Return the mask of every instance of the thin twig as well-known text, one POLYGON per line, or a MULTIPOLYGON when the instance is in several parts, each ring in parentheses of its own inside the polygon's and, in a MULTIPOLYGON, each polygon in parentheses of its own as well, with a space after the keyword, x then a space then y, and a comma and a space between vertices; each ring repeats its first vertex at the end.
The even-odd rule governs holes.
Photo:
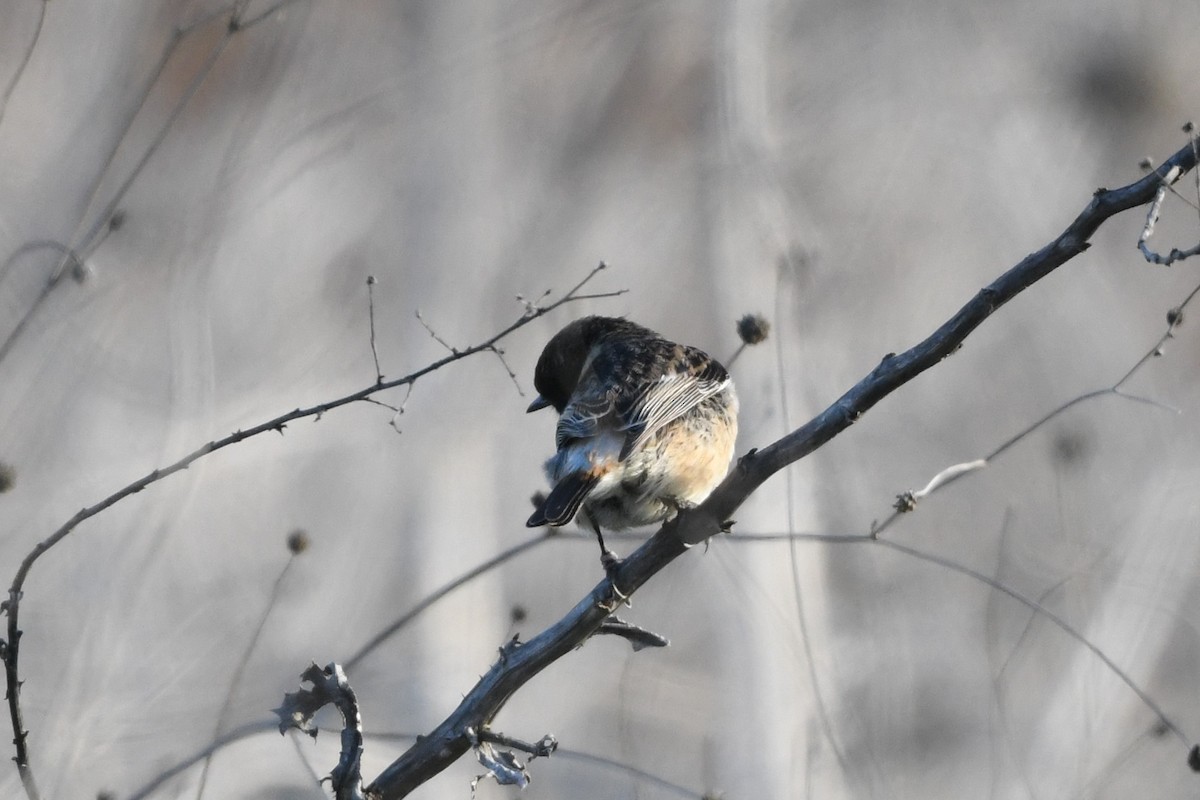
POLYGON ((369 318, 369 339, 376 372, 376 384, 382 384, 384 380, 384 376, 381 369, 376 344, 375 316, 374 311, 374 287, 377 281, 373 275, 369 275, 366 282, 368 290, 369 318))
POLYGON ((1120 667, 1099 647, 1082 634, 1064 619, 1034 600, 1030 599, 983 573, 945 557, 890 540, 876 538, 875 543, 883 547, 964 575, 1013 599, 1045 618, 1100 659, 1109 670, 1132 690, 1146 707, 1150 709, 1164 726, 1172 732, 1186 746, 1190 745, 1189 739, 1152 698, 1120 667))
POLYGON ((359 648, 345 663, 346 669, 352 671, 365 659, 388 640, 434 604, 473 580, 503 564, 554 539, 563 538, 548 530, 509 548, 445 584, 425 597, 409 610, 393 621, 359 648))
POLYGON ((491 349, 504 368, 520 397, 526 397, 522 389, 518 380, 518 376, 506 360, 504 350, 498 347, 491 349))
POLYGON ((1152 346, 1115 382, 1109 386, 1084 393, 1063 403, 1006 440, 986 455, 974 461, 954 465, 939 472, 922 490, 905 492, 899 495, 892 513, 882 521, 873 525, 871 535, 879 536, 902 516, 915 510, 918 501, 953 484, 961 478, 988 465, 1018 443, 1054 419, 1071 409, 1088 401, 1110 395, 1134 402, 1145 404, 1176 413, 1178 410, 1154 400, 1123 392, 1121 388, 1148 363, 1155 358, 1162 355, 1165 344, 1174 337, 1174 331, 1183 321, 1183 312, 1200 293, 1200 285, 1196 285, 1180 303, 1167 313, 1167 329, 1152 346))
MULTIPOLYGON (((821 677, 812 648, 812 639, 809 633, 800 572, 800 555, 794 541, 789 543, 788 552, 793 605, 796 611, 800 637, 808 677, 822 734, 832 751, 842 773, 848 776, 853 775, 842 748, 835 734, 832 720, 824 698, 821 677)), ((784 432, 792 430, 784 348, 784 337, 777 335, 774 340, 780 411, 784 432)), ((796 529, 794 471, 787 469, 784 473, 787 529, 790 533, 796 529)), ((785 295, 782 284, 784 276, 790 274, 781 268, 776 270, 775 317, 777 324, 783 320, 783 299, 785 295)), ((730 364, 747 344, 743 342, 730 364)))
POLYGON ((314 796, 325 799, 326 795, 322 787, 322 782, 323 778, 312 764, 304 749, 305 742, 305 738, 298 730, 289 731, 289 737, 293 744, 298 757, 313 782, 314 796))
POLYGON ((1099 647, 1065 620, 1043 605, 1042 600, 1059 586, 1061 582, 1044 592, 1040 600, 1031 599, 1012 589, 1000 581, 974 569, 946 557, 931 553, 888 539, 881 539, 865 535, 854 535, 770 533, 740 534, 727 539, 731 542, 752 542, 807 541, 840 544, 871 544, 884 547, 916 559, 937 565, 961 574, 1009 597, 1028 608, 1035 614, 1047 619, 1098 657, 1110 671, 1129 687, 1156 716, 1162 724, 1171 731, 1186 745, 1190 742, 1182 731, 1141 687, 1099 647))
POLYGON ((748 346, 745 342, 742 342, 730 356, 722 364, 729 370, 735 363, 748 346))
MULTIPOLYGON (((249 638, 240 658, 229 680, 229 684, 223 704, 218 714, 213 733, 214 740, 218 738, 227 721, 228 715, 232 709, 235 693, 241 684, 243 675, 272 611, 276 607, 283 582, 299 553, 294 549, 275 580, 265 606, 254 631, 249 638)), ((213 754, 209 754, 204 761, 196 793, 197 800, 202 798, 206 785, 213 754)))
POLYGON ((414 313, 418 320, 434 340, 444 347, 448 351, 452 354, 457 354, 458 350, 449 344, 437 334, 434 330, 425 320, 422 315, 419 309, 414 313))
POLYGON ((169 781, 183 773, 214 753, 227 746, 264 733, 271 732, 278 736, 278 718, 259 720, 244 724, 226 733, 189 757, 164 770, 129 795, 125 800, 147 800, 160 788, 169 781))

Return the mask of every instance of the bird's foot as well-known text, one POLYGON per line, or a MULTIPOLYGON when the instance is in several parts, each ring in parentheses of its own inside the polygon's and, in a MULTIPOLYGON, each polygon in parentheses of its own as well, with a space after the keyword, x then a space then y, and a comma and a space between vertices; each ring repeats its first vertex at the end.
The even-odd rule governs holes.
POLYGON ((611 613, 620 605, 631 606, 628 595, 621 591, 617 584, 617 576, 624 561, 612 551, 606 548, 602 551, 601 560, 611 588, 611 597, 601 605, 611 613))

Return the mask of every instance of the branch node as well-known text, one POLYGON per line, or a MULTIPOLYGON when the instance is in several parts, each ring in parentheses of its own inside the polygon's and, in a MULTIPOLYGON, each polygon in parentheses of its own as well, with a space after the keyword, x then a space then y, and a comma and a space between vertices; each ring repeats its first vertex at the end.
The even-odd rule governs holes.
MULTIPOLYGON (((529 784, 530 776, 523 763, 509 750, 496 750, 492 745, 493 741, 511 745, 518 741, 485 731, 476 732, 474 728, 468 727, 465 732, 479 762, 488 772, 477 776, 470 783, 473 796, 479 781, 487 777, 494 778, 499 785, 513 785, 523 789, 529 784)), ((554 743, 549 753, 558 745, 551 737, 547 737, 554 743)))
POLYGON ((893 504, 893 508, 902 513, 908 513, 915 510, 917 497, 912 490, 896 495, 896 500, 893 504))
POLYGON ((660 648, 669 646, 669 640, 661 635, 624 621, 613 615, 603 622, 594 635, 604 634, 617 636, 625 639, 629 642, 634 652, 650 647, 660 648))
POLYGON ((519 640, 519 633, 514 635, 511 639, 499 647, 499 659, 502 664, 506 664, 510 657, 522 644, 519 640))

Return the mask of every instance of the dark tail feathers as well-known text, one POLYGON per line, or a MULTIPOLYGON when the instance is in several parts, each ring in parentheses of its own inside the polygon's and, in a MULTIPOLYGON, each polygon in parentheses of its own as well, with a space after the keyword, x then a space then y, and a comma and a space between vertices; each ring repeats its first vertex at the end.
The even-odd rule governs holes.
POLYGON ((526 523, 527 527, 537 527, 545 525, 560 526, 570 522, 577 512, 583 501, 599 480, 599 476, 591 476, 581 473, 574 473, 565 477, 555 486, 546 499, 526 523))

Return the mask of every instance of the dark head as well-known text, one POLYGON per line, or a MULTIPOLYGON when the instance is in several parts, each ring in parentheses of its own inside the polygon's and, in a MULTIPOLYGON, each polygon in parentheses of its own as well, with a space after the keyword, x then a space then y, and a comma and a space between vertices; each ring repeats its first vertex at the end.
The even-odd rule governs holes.
POLYGON ((630 334, 654 334, 646 329, 624 319, 598 316, 590 316, 570 322, 546 344, 536 366, 534 376, 534 385, 539 394, 526 411, 530 412, 552 406, 560 415, 568 403, 592 348, 603 339, 613 335, 630 334))

